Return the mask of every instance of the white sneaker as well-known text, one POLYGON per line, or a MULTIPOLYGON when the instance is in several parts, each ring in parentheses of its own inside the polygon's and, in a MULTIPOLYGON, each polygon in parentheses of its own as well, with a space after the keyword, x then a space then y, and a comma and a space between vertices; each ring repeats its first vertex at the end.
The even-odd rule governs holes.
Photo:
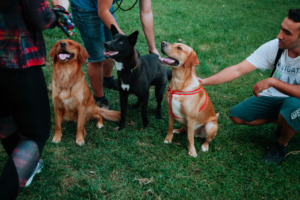
POLYGON ((31 183, 33 179, 36 174, 40 173, 44 165, 44 161, 41 159, 40 159, 36 166, 36 167, 33 173, 26 183, 25 186, 26 187, 28 187, 31 183))

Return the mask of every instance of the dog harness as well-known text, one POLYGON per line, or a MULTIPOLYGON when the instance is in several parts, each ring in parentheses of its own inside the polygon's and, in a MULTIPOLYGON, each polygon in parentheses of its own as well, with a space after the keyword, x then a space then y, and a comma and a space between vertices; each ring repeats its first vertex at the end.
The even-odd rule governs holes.
POLYGON ((191 91, 179 91, 173 90, 169 87, 168 86, 169 98, 169 109, 173 117, 174 118, 178 119, 182 119, 182 118, 175 116, 172 109, 172 101, 174 93, 176 95, 192 95, 200 93, 203 90, 205 93, 205 101, 204 103, 200 108, 198 112, 202 111, 206 106, 208 103, 208 96, 206 92, 203 87, 201 87, 195 90, 191 91))

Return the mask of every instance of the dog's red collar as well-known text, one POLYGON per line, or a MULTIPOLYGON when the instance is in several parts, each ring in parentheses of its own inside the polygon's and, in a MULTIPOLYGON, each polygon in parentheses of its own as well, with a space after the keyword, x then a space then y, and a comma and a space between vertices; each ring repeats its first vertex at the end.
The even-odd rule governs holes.
POLYGON ((200 108, 198 112, 202 111, 206 106, 208 103, 208 96, 204 88, 202 87, 199 88, 195 90, 191 91, 179 91, 173 90, 169 87, 168 86, 169 98, 169 109, 171 113, 174 118, 181 119, 181 118, 174 115, 172 108, 172 102, 173 94, 180 95, 193 95, 198 93, 202 91, 202 89, 205 93, 205 101, 204 103, 200 108))

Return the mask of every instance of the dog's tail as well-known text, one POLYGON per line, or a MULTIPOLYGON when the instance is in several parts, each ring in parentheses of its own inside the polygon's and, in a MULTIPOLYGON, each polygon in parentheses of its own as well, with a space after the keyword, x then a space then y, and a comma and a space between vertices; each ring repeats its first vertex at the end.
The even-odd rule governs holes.
POLYGON ((119 111, 109 110, 105 108, 99 108, 99 112, 102 117, 107 120, 114 121, 119 121, 121 117, 121 112, 119 111))

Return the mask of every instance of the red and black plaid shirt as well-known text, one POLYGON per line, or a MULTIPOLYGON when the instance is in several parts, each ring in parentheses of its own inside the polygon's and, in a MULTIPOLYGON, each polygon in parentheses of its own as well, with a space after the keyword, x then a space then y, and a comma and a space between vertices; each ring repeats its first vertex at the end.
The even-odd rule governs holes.
POLYGON ((56 17, 54 12, 50 8, 47 0, 0 0, 0 69, 23 69, 35 66, 41 66, 45 65, 45 56, 46 56, 44 40, 42 34, 42 30, 53 27, 56 22, 56 17))

